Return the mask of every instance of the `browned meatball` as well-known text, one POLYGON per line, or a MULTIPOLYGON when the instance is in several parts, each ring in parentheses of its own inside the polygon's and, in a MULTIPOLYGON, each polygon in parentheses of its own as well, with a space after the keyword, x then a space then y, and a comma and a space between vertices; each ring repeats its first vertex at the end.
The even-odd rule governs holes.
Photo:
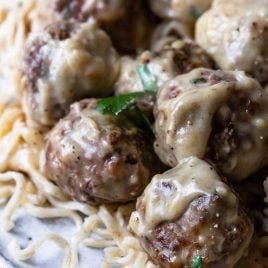
POLYGON ((207 158, 214 162, 223 174, 234 180, 240 180, 249 176, 268 163, 267 151, 268 145, 268 94, 256 80, 246 76, 244 72, 238 71, 232 72, 199 68, 184 75, 179 76, 165 83, 159 92, 155 110, 156 124, 156 138, 155 149, 162 161, 171 166, 175 166, 179 160, 192 155, 201 158, 207 158))
POLYGON ((72 104, 70 113, 56 125, 49 135, 45 149, 45 168, 47 176, 58 184, 63 191, 75 199, 83 202, 98 203, 126 202, 134 199, 140 195, 152 177, 162 166, 154 153, 151 138, 143 131, 132 124, 125 115, 121 115, 115 116, 102 114, 95 109, 96 102, 93 98, 72 104))
POLYGON ((56 12, 65 19, 74 19, 80 21, 86 21, 90 20, 94 21, 109 34, 116 48, 121 52, 135 52, 137 48, 140 48, 148 44, 153 25, 155 20, 152 15, 148 11, 144 5, 144 0, 100 0, 96 1, 80 0, 54 0, 56 12))
POLYGON ((224 183, 212 167, 205 162, 194 157, 190 157, 181 161, 175 168, 161 175, 156 175, 151 182, 146 188, 144 194, 138 199, 137 204, 136 211, 132 213, 129 225, 135 234, 139 236, 143 246, 155 262, 163 267, 171 268, 190 267, 193 260, 199 256, 202 260, 204 267, 215 268, 231 268, 242 257, 250 243, 253 232, 253 226, 242 205, 236 195, 230 187, 224 183))
POLYGON ((143 91, 143 87, 137 71, 137 66, 141 64, 146 65, 151 75, 155 77, 158 88, 162 87, 164 83, 180 74, 186 73, 198 67, 213 68, 214 64, 213 60, 196 44, 194 42, 178 40, 156 51, 145 51, 135 59, 128 57, 121 57, 121 70, 119 78, 115 85, 115 94, 119 95, 139 91, 143 91))
POLYGON ((116 79, 119 71, 118 55, 112 46, 109 37, 101 30, 90 24, 80 24, 68 22, 59 22, 48 26, 44 32, 33 33, 30 37, 26 50, 24 64, 25 84, 25 108, 29 118, 38 125, 43 126, 51 126, 60 118, 68 112, 70 104, 85 97, 100 97, 110 95, 112 91, 112 86, 116 79))

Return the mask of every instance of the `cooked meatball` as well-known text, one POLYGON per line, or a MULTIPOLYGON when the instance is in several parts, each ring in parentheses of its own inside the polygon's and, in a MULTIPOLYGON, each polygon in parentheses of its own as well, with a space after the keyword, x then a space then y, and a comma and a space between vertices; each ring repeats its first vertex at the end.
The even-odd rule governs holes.
POLYGON ((70 104, 85 97, 100 97, 110 95, 112 91, 113 84, 117 78, 119 71, 119 66, 118 55, 112 46, 109 38, 104 32, 89 24, 79 24, 67 22, 59 22, 48 26, 44 32, 34 33, 31 36, 26 49, 24 64, 25 84, 25 109, 30 119, 40 126, 50 126, 67 113, 70 104))
POLYGON ((115 86, 115 94, 119 95, 132 92, 143 91, 143 88, 137 72, 137 67, 139 64, 143 64, 147 65, 148 69, 152 76, 156 77, 158 89, 167 81, 180 74, 186 73, 195 68, 201 67, 212 68, 214 64, 212 60, 199 46, 192 42, 179 40, 166 47, 156 51, 145 51, 136 59, 128 57, 123 57, 121 61, 121 72, 118 80, 115 86))
POLYGON ((143 195, 137 201, 136 211, 132 213, 129 225, 133 232, 139 237, 144 248, 156 263, 166 268, 177 267, 191 267, 191 263, 194 258, 201 257, 204 267, 226 268, 231 267, 241 258, 250 243, 253 232, 253 226, 238 198, 231 188, 223 182, 212 166, 203 161, 194 157, 190 157, 183 160, 174 168, 161 175, 156 175, 151 182, 146 188, 143 195))
POLYGON ((212 2, 212 0, 161 0, 149 0, 150 5, 153 12, 162 18, 167 19, 177 19, 185 23, 189 23, 191 24, 205 11, 209 8, 212 2))
MULTIPOLYGON (((213 62, 210 57, 206 55, 202 49, 194 43, 187 41, 177 41, 157 51, 145 51, 136 59, 128 57, 122 57, 121 62, 121 72, 118 80, 115 85, 115 94, 118 95, 142 91, 144 90, 136 68, 141 64, 146 65, 150 74, 156 81, 156 89, 161 87, 165 82, 179 74, 185 73, 197 67, 202 67, 213 68, 213 62)), ((155 103, 155 95, 147 94, 145 98, 138 100, 138 106, 149 118, 153 118, 153 110, 155 103)))
POLYGON ((141 194, 153 175, 162 170, 162 165, 154 153, 151 138, 142 130, 134 126, 126 116, 122 115, 115 116, 102 114, 95 109, 96 105, 96 100, 92 99, 88 99, 79 102, 72 105, 70 113, 58 123, 50 133, 48 137, 45 149, 45 167, 46 173, 49 178, 57 183, 62 190, 73 198, 82 202, 97 203, 128 202, 127 201, 133 200, 141 194))
POLYGON ((268 21, 267 16, 268 6, 268 2, 264 0, 258 0, 254 1, 250 0, 219 1, 215 0, 213 7, 198 20, 196 30, 196 40, 216 61, 221 68, 227 70, 243 70, 254 76, 259 82, 268 82, 268 21))
POLYGON ((137 51, 135 49, 148 45, 149 39, 154 23, 154 19, 144 6, 144 0, 100 0, 96 1, 84 0, 54 0, 56 12, 65 19, 74 19, 80 21, 85 21, 92 20, 94 21, 109 34, 116 48, 121 52, 128 53, 137 51))
POLYGON ((267 152, 268 146, 268 94, 257 81, 247 76, 242 71, 216 71, 200 68, 194 70, 187 74, 179 76, 167 82, 159 92, 154 113, 156 118, 156 136, 155 149, 161 160, 170 166, 176 166, 179 160, 192 155, 201 158, 207 158, 214 162, 221 172, 229 178, 239 180, 247 177, 268 162, 267 152))

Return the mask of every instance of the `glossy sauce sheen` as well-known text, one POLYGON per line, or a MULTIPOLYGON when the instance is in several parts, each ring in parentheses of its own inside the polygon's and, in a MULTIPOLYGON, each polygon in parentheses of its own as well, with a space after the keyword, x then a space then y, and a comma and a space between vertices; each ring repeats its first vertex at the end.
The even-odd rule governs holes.
MULTIPOLYGON (((214 162, 214 155, 209 153, 213 150, 227 158, 220 161, 215 160, 216 164, 224 174, 234 179, 244 179, 266 163, 268 159, 266 155, 267 146, 268 112, 268 94, 259 84, 256 80, 250 78, 240 71, 228 72, 216 71, 200 68, 192 71, 184 75, 181 75, 167 82, 160 90, 157 97, 157 102, 155 110, 156 122, 156 136, 155 149, 162 161, 172 167, 176 165, 178 161, 186 157, 193 156, 201 158, 207 157, 214 162), (229 122, 225 124, 235 124, 235 132, 238 137, 234 136, 235 148, 225 140, 220 144, 217 143, 218 138, 217 131, 217 124, 221 124, 225 117, 225 110, 227 110, 228 118, 229 122), (238 104, 232 104, 238 100, 238 104)), ((226 132, 225 128, 222 132, 226 132)))
POLYGON ((140 216, 139 213, 135 212, 131 215, 130 225, 132 229, 137 235, 142 236, 150 235, 150 230, 157 226, 159 223, 179 218, 186 210, 193 200, 203 195, 212 195, 216 193, 218 195, 229 203, 234 204, 238 201, 237 200, 234 194, 226 184, 222 182, 215 170, 205 162, 194 157, 190 157, 180 161, 177 166, 161 175, 156 175, 152 180, 149 186, 145 189, 141 206, 146 203, 145 214, 140 216))

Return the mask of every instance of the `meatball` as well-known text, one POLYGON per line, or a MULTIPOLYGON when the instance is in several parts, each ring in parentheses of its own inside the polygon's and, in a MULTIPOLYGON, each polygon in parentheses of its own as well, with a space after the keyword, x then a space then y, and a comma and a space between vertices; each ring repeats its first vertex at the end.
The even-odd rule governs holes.
POLYGON ((187 24, 193 24, 198 17, 205 11, 209 8, 212 2, 212 0, 186 0, 188 1, 182 0, 149 0, 150 5, 153 12, 162 18, 167 19, 177 19, 187 24))
POLYGON ((52 126, 56 121, 67 113, 70 104, 85 97, 100 97, 110 95, 112 91, 113 84, 117 78, 119 71, 119 66, 118 55, 112 46, 109 38, 104 32, 89 24, 79 24, 68 22, 59 22, 48 26, 44 32, 34 33, 31 36, 26 49, 24 64, 23 69, 24 69, 25 109, 30 119, 38 125, 43 126, 52 126))
POLYGON ((95 109, 96 105, 96 100, 92 99, 87 99, 72 105, 70 113, 64 118, 59 121, 57 125, 53 128, 48 137, 45 149, 45 163, 44 168, 48 177, 57 183, 62 190, 73 198, 82 202, 97 203, 127 202, 133 200, 141 194, 153 175, 162 170, 163 165, 160 162, 154 152, 151 138, 142 130, 138 128, 124 115, 115 116, 102 114, 95 109))
POLYGON ((268 5, 267 1, 261 0, 254 1, 248 0, 236 0, 232 1, 215 1, 213 7, 207 12, 197 21, 196 34, 196 40, 216 61, 221 68, 225 70, 243 70, 256 78, 259 82, 268 82, 268 49, 267 45, 268 39, 268 22, 267 17, 268 5))
POLYGON ((242 71, 215 71, 202 68, 198 68, 186 74, 177 77, 167 82, 159 91, 154 112, 156 120, 155 126, 156 132, 155 150, 162 161, 172 167, 176 166, 179 160, 191 156, 210 159, 224 175, 233 180, 240 180, 246 178, 268 162, 267 152, 268 146, 268 94, 257 81, 247 76, 242 71))
POLYGON ((148 44, 150 35, 151 34, 155 19, 148 11, 144 5, 144 0, 100 0, 96 1, 80 0, 55 0, 55 9, 57 14, 65 19, 74 19, 80 21, 84 21, 93 20, 103 29, 109 34, 115 46, 120 52, 127 53, 135 52, 137 48, 143 47, 148 44))
MULTIPOLYGON (((212 68, 214 64, 210 57, 196 44, 188 41, 177 41, 157 51, 145 51, 136 59, 128 57, 123 57, 121 60, 121 72, 118 80, 115 85, 115 94, 118 95, 141 91, 143 91, 143 87, 136 68, 141 64, 146 65, 150 74, 156 81, 157 88, 160 88, 165 82, 179 74, 187 72, 198 67, 203 67, 212 68)), ((153 119, 153 110, 155 103, 155 94, 147 94, 145 98, 138 100, 138 106, 148 117, 153 119)))
POLYGON ((231 188, 223 182, 212 166, 197 158, 190 157, 183 160, 174 168, 161 175, 156 175, 151 182, 146 188, 143 195, 137 201, 136 211, 132 213, 130 220, 129 225, 133 232, 139 237, 144 248, 149 254, 155 262, 163 267, 191 267, 192 260, 196 258, 201 258, 205 267, 210 267, 221 268, 232 267, 242 256, 249 245, 253 234, 253 226, 238 198, 231 188))
POLYGON ((212 60, 199 46, 192 42, 179 40, 157 51, 145 51, 136 59, 128 57, 123 57, 121 61, 121 72, 118 80, 115 86, 115 94, 119 95, 122 94, 139 91, 144 91, 137 73, 137 67, 139 64, 143 64, 147 65, 149 72, 157 79, 157 85, 159 88, 167 81, 180 74, 186 73, 195 68, 201 67, 212 68, 214 64, 212 60))

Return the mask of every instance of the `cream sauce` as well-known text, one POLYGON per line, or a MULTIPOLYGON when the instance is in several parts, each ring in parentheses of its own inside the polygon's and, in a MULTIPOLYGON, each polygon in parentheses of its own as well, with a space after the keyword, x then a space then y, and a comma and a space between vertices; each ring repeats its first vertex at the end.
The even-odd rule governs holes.
POLYGON ((268 38, 268 31, 266 30, 268 26, 268 2, 264 0, 259 0, 255 1, 249 0, 243 0, 227 1, 221 0, 219 1, 214 1, 213 7, 202 16, 198 21, 196 25, 196 42, 202 47, 213 57, 221 68, 227 70, 234 70, 236 69, 248 71, 261 80, 266 79, 260 74, 256 74, 256 68, 262 68, 262 73, 268 73, 268 64, 266 58, 268 54, 267 44, 268 38))
POLYGON ((154 176, 150 184, 147 186, 141 199, 140 209, 132 213, 129 225, 132 230, 139 236, 146 236, 150 235, 150 231, 162 222, 171 221, 180 218, 187 209, 192 201, 203 195, 211 195, 216 194, 230 204, 235 206, 238 201, 236 197, 227 185, 221 181, 220 177, 210 165, 203 161, 195 157, 191 157, 181 160, 177 166, 163 174, 154 176))
MULTIPOLYGON (((266 154, 267 146, 264 141, 268 138, 268 95, 254 79, 247 77, 242 71, 228 72, 214 71, 201 68, 194 70, 187 74, 179 76, 165 84, 161 89, 158 95, 157 100, 156 136, 155 149, 161 160, 171 167, 175 166, 177 162, 186 157, 193 156, 201 158, 205 157, 208 144, 212 128, 212 121, 215 115, 220 109, 224 108, 227 101, 231 99, 234 94, 242 95, 256 106, 254 114, 251 114, 247 122, 239 121, 235 127, 241 135, 251 129, 251 137, 248 139, 241 139, 241 149, 237 149, 228 163, 221 170, 224 174, 228 174, 230 178, 237 179, 242 179, 248 176, 268 161, 266 154), (206 77, 205 73, 219 76, 211 81, 206 77), (178 94, 170 99, 170 95, 174 89, 178 94), (200 83, 192 83, 197 79, 201 79, 206 78, 200 83), (243 149, 250 143, 250 149, 243 149)), ((238 107, 237 113, 243 118, 247 114, 246 107, 242 109, 238 107)), ((228 146, 224 149, 230 150, 228 146)))

